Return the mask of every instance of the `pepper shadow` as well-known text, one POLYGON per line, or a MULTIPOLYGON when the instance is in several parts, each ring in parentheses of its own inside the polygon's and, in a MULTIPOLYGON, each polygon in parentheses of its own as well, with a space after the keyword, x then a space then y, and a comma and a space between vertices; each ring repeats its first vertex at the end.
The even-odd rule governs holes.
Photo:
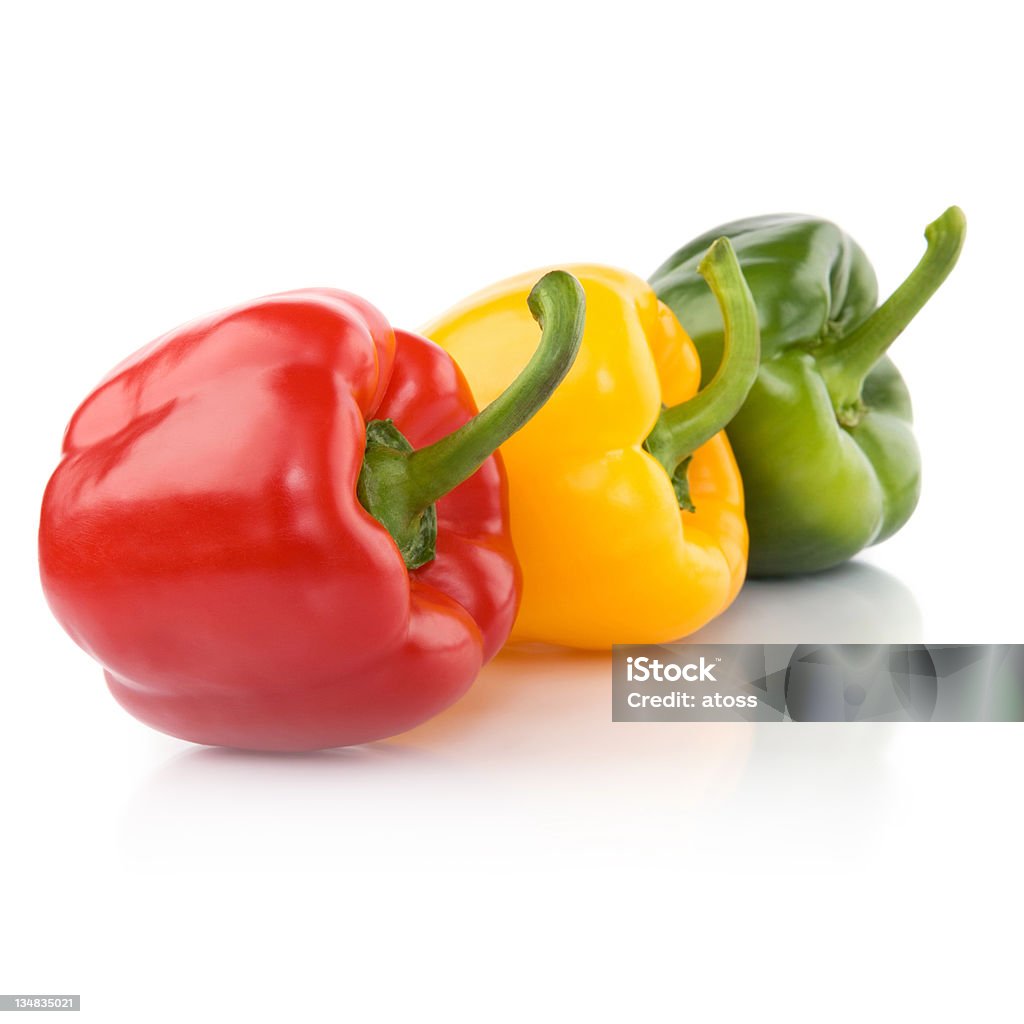
POLYGON ((127 863, 136 867, 206 870, 219 865, 230 871, 292 863, 328 868, 355 854, 374 858, 383 854, 373 846, 381 837, 392 833, 395 844, 407 840, 406 831, 415 828, 415 803, 426 791, 447 788, 452 772, 436 754, 380 743, 357 747, 296 754, 265 753, 206 747, 185 749, 164 761, 126 802, 119 819, 119 847, 127 863))
POLYGON ((733 605, 720 616, 688 639, 693 642, 721 643, 872 644, 923 642, 923 626, 920 608, 912 592, 903 582, 867 561, 851 561, 830 570, 810 575, 776 579, 748 580, 733 605))

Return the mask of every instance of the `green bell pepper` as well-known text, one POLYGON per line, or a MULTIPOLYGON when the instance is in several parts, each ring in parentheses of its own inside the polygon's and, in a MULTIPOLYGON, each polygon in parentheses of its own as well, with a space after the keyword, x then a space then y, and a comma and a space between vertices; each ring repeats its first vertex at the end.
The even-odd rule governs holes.
POLYGON ((704 384, 712 378, 721 360, 723 328, 717 304, 696 268, 714 238, 730 237, 756 303, 761 326, 762 360, 758 377, 743 406, 726 430, 743 478, 750 539, 750 575, 771 576, 816 571, 836 565, 901 529, 916 507, 920 488, 920 458, 912 430, 909 391, 885 351, 943 282, 957 261, 967 227, 962 210, 953 206, 926 228, 927 250, 917 267, 885 303, 877 308, 877 278, 862 249, 833 223, 803 215, 773 215, 739 221, 714 229, 680 249, 655 272, 650 281, 661 300, 672 309, 699 349, 704 384))

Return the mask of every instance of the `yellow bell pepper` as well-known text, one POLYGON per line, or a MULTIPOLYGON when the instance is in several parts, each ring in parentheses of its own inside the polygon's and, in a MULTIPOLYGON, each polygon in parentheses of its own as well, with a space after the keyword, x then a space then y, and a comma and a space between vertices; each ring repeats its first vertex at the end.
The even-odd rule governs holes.
MULTIPOLYGON (((723 428, 742 404, 756 375, 760 355, 756 309, 729 242, 722 238, 710 248, 700 269, 721 306, 726 329, 723 360, 716 376, 699 395, 700 365, 694 346, 676 318, 642 279, 623 271, 596 265, 565 266, 582 283, 586 298, 586 325, 577 361, 545 407, 501 448, 509 479, 512 536, 523 570, 522 603, 512 638, 602 649, 614 643, 664 642, 687 635, 723 611, 736 596, 745 575, 748 541, 740 476, 723 428)), ((536 348, 536 326, 525 300, 540 271, 502 281, 459 304, 421 329, 455 358, 482 408, 496 398, 522 370, 536 348)))

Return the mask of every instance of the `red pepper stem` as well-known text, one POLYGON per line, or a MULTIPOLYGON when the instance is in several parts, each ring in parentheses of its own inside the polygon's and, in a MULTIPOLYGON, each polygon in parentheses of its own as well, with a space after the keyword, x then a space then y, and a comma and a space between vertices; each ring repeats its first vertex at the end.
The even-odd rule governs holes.
POLYGON ((724 322, 723 356, 714 377, 696 396, 676 406, 664 408, 645 444, 648 451, 662 464, 673 481, 681 507, 692 510, 686 479, 686 466, 693 453, 727 425, 741 408, 756 378, 760 360, 760 335, 756 305, 729 239, 722 236, 712 244, 698 268, 718 302, 724 322))
POLYGON ((890 346, 938 289, 956 264, 965 238, 966 222, 963 212, 956 206, 952 206, 924 229, 928 248, 919 263, 907 278, 873 314, 849 334, 815 353, 818 365, 829 391, 836 412, 841 422, 856 422, 861 408, 861 392, 865 379, 890 346))
POLYGON ((505 391, 476 416, 456 431, 432 445, 417 451, 409 457, 409 498, 416 507, 426 508, 468 478, 503 443, 526 424, 543 406, 573 365, 582 339, 585 314, 585 296, 580 284, 571 274, 556 270, 545 275, 530 292, 528 304, 531 313, 542 329, 540 344, 527 365, 505 391))
POLYGON ((571 274, 556 270, 545 275, 533 288, 528 298, 529 309, 542 328, 540 343, 526 367, 500 396, 461 428, 437 442, 416 452, 390 420, 368 422, 366 452, 356 491, 362 504, 392 535, 410 571, 434 559, 437 525, 435 502, 470 477, 494 451, 538 412, 571 368, 581 345, 585 314, 585 296, 581 285, 571 274))

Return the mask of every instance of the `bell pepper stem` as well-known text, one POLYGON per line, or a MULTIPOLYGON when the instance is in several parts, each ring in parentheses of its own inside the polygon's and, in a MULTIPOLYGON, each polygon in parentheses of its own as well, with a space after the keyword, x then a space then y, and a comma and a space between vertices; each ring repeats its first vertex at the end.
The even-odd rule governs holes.
POLYGON ((390 531, 410 570, 433 559, 436 534, 435 502, 470 477, 497 448, 522 427, 540 410, 571 368, 581 345, 585 316, 585 296, 581 285, 572 275, 556 269, 539 280, 528 296, 528 307, 542 329, 539 346, 524 369, 499 397, 456 431, 433 444, 415 451, 391 421, 371 421, 367 426, 367 446, 357 491, 363 506, 390 531))
POLYGON ((876 311, 848 335, 826 346, 816 355, 818 366, 827 386, 840 422, 853 426, 859 419, 862 387, 867 376, 892 344, 942 284, 957 262, 966 234, 966 219, 959 207, 951 206, 925 229, 927 248, 922 258, 907 278, 876 311))
POLYGON ((410 495, 415 503, 425 508, 466 480, 496 449, 530 420, 546 402, 573 364, 582 338, 585 310, 583 288, 573 276, 563 271, 552 271, 544 276, 529 293, 528 304, 531 313, 542 329, 541 340, 529 363, 505 391, 476 416, 456 431, 432 445, 417 451, 409 457, 410 495))
POLYGON ((664 408, 645 444, 648 451, 661 463, 672 480, 681 507, 693 510, 686 481, 686 468, 693 453, 727 425, 741 408, 756 378, 760 360, 760 335, 756 306, 729 239, 722 236, 711 245, 698 267, 719 305, 724 323, 723 356, 714 377, 696 396, 676 406, 664 408))

